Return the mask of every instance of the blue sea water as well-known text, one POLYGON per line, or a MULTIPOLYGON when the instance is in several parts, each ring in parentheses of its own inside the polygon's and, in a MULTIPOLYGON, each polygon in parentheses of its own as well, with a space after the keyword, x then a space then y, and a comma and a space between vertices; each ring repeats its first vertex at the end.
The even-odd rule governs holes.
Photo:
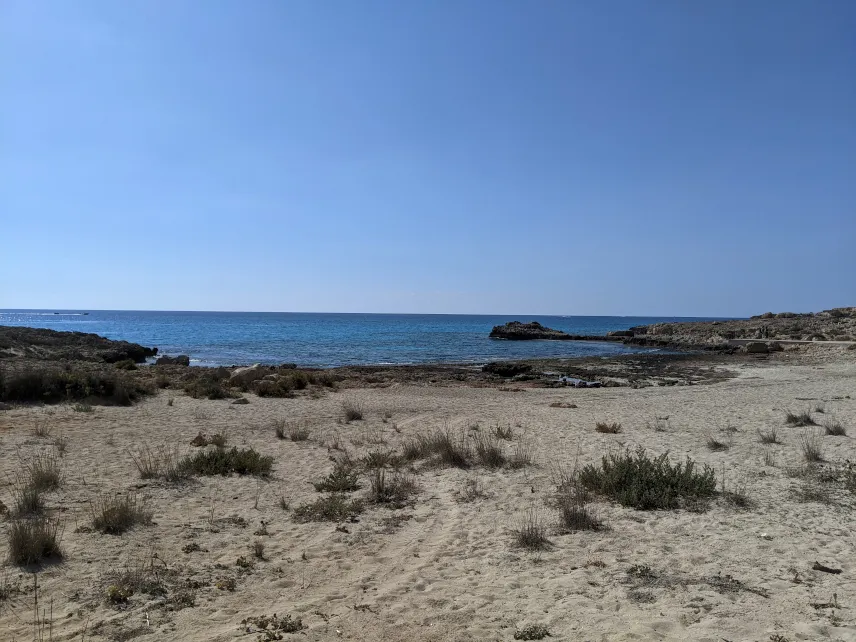
POLYGON ((161 354, 189 354, 195 365, 220 365, 292 362, 302 366, 326 367, 365 364, 480 363, 488 361, 551 357, 607 356, 643 350, 614 343, 563 341, 505 341, 488 339, 492 326, 514 320, 529 321, 536 320, 546 326, 574 334, 601 335, 633 326, 658 322, 708 320, 699 318, 653 317, 440 315, 385 314, 281 313, 110 311, 56 311, 0 310, 0 325, 26 326, 93 333, 107 337, 158 347, 161 354))

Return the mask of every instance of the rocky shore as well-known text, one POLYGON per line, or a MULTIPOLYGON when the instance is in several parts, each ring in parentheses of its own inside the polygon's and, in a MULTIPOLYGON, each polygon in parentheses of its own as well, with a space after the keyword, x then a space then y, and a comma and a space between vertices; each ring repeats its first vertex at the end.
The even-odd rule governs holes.
POLYGON ((59 361, 82 361, 112 363, 130 360, 136 363, 143 363, 147 358, 157 356, 158 349, 124 341, 111 340, 96 334, 77 332, 65 332, 38 328, 7 326, 0 326, 0 360, 17 357, 31 359, 59 361))

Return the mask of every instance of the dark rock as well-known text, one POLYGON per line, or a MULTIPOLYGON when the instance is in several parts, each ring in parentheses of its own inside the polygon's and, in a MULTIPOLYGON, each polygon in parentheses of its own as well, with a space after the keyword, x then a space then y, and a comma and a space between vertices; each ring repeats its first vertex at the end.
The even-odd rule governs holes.
POLYGON ((744 352, 751 354, 765 354, 769 352, 769 348, 767 344, 763 342, 751 342, 744 345, 743 348, 744 352))
POLYGON ((513 377, 522 374, 527 373, 533 369, 529 365, 510 362, 491 362, 482 367, 482 371, 486 373, 492 374, 504 377, 513 377))
POLYGON ((10 404, 2 402, 0 402, 0 411, 5 411, 12 410, 13 406, 10 404))
POLYGON ((189 356, 185 355, 179 355, 174 357, 166 356, 162 356, 157 359, 156 365, 171 365, 190 366, 190 360, 189 356))
POLYGON ((617 331, 612 331, 607 333, 607 337, 634 337, 634 332, 630 330, 619 330, 617 331))
POLYGON ((80 360, 113 363, 129 359, 137 363, 144 363, 146 358, 155 356, 159 350, 124 341, 117 341, 89 333, 59 331, 37 328, 0 326, 0 348, 18 357, 49 360, 80 360))
POLYGON ((232 405, 245 405, 249 404, 249 402, 246 398, 240 397, 242 398, 235 399, 232 403, 232 405))
POLYGON ((490 333, 490 338, 514 340, 566 340, 574 338, 565 332, 548 328, 535 321, 528 323, 524 323, 517 321, 512 321, 500 326, 495 326, 490 333))
POLYGON ((769 352, 779 352, 784 350, 783 346, 778 342, 774 342, 767 343, 768 347, 769 352))

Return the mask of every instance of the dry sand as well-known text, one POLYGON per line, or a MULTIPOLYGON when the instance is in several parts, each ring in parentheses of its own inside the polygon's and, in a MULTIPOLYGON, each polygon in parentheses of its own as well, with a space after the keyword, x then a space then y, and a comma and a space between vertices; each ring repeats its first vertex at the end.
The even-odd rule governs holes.
MULTIPOLYGON (((533 623, 547 626, 554 640, 696 640, 701 641, 856 640, 856 494, 835 483, 817 483, 829 492, 830 502, 800 501, 794 493, 809 482, 793 475, 803 464, 798 440, 804 429, 784 426, 784 409, 804 410, 822 401, 827 412, 816 419, 835 417, 851 432, 849 437, 822 437, 823 452, 833 469, 856 456, 856 352, 818 347, 801 366, 771 362, 740 366, 737 378, 709 385, 631 389, 530 389, 516 393, 487 388, 400 385, 333 392, 321 398, 263 399, 248 394, 249 405, 193 399, 167 390, 131 408, 96 408, 89 414, 66 407, 13 409, 0 415, 0 500, 12 505, 12 484, 23 460, 64 436, 68 444, 62 462, 66 483, 46 497, 50 511, 63 517, 65 562, 45 567, 38 575, 38 603, 52 611, 53 640, 256 640, 259 634, 241 620, 265 614, 300 616, 307 629, 283 638, 314 640, 513 640, 515 631, 533 623), (415 505, 399 510, 369 507, 356 523, 297 523, 278 503, 283 495, 292 507, 320 496, 310 484, 332 470, 330 444, 337 440, 356 457, 371 449, 396 448, 407 436, 446 426, 464 431, 477 423, 482 430, 505 424, 534 447, 535 465, 521 470, 421 469, 415 505), (743 510, 718 497, 705 513, 684 510, 641 512, 599 500, 594 506, 610 528, 603 532, 550 533, 551 548, 534 554, 514 547, 512 531, 531 509, 552 527, 557 516, 545 503, 554 490, 554 468, 594 462, 610 449, 639 446, 712 465, 729 490, 744 486, 754 505, 743 510), (190 441, 200 430, 210 434, 223 429, 232 445, 248 445, 275 457, 274 474, 266 482, 248 477, 198 478, 180 485, 140 480, 128 451, 167 443, 191 452, 190 441), (137 490, 154 513, 154 523, 115 537, 90 531, 89 501, 100 493, 137 490), (168 596, 133 595, 125 606, 105 602, 110 571, 152 563, 168 581, 168 596), (272 423, 278 418, 309 423, 311 439, 302 443, 275 439, 272 423), (265 544, 264 558, 246 570, 235 565, 257 539, 265 544), (341 423, 344 399, 363 404, 366 420, 341 423), (487 497, 462 503, 456 493, 475 478, 487 497), (623 432, 614 436, 593 431, 597 420, 621 422, 623 432), (757 431, 778 427, 783 445, 760 444, 757 431), (732 444, 728 450, 713 453, 705 445, 709 434, 732 444), (46 420, 54 437, 34 437, 34 425, 46 420), (195 592, 195 606, 181 608, 174 597, 195 592), (836 575, 812 570, 815 561, 843 571, 836 575), (556 401, 575 403, 577 408, 550 407, 556 401), (648 566, 641 579, 627 572, 648 566), (264 523, 269 534, 255 536, 264 523)), ((33 576, 5 562, 0 579, 0 640, 33 640, 33 576)), ((6 558, 9 519, 0 519, 0 558, 6 558)))

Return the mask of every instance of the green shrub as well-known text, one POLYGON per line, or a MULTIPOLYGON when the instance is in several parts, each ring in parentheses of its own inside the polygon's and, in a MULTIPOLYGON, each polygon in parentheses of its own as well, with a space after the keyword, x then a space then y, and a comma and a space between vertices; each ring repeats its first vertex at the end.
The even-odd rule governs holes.
POLYGON ((716 491, 715 471, 706 464, 701 471, 689 457, 685 463, 671 464, 666 453, 653 459, 646 454, 644 449, 640 448, 633 454, 628 450, 603 456, 600 467, 590 464, 584 467, 579 474, 579 481, 586 488, 616 500, 621 504, 641 510, 668 509, 678 508, 683 500, 701 500, 714 496, 716 491))
POLYGON ((216 379, 212 375, 206 374, 186 384, 184 388, 185 393, 196 399, 201 399, 206 398, 210 400, 224 399, 230 397, 230 393, 220 380, 216 379))
POLYGON ((116 371, 84 371, 71 368, 67 370, 59 370, 51 368, 29 368, 4 375, 0 392, 0 400, 5 401, 54 403, 65 401, 89 400, 102 404, 127 406, 149 392, 148 388, 123 379, 116 371))
POLYGON ((274 460, 272 456, 262 455, 252 448, 239 449, 233 446, 230 450, 219 448, 199 451, 192 455, 186 456, 179 464, 178 468, 186 473, 205 476, 237 474, 242 475, 269 476, 274 460))
POLYGON ((360 513, 363 507, 362 500, 349 500, 344 494, 334 493, 310 503, 303 504, 295 508, 293 512, 294 519, 299 522, 324 521, 340 522, 348 520, 360 513))
POLYGON ((125 359, 119 361, 114 364, 117 369, 131 371, 139 369, 133 359, 125 359))
POLYGON ((551 636, 551 635, 547 627, 540 625, 530 625, 528 626, 516 631, 513 636, 515 640, 540 640, 551 636))
POLYGON ((360 487, 357 474, 348 465, 337 464, 332 472, 325 478, 318 482, 314 482, 313 485, 318 492, 350 492, 358 490, 360 487))

